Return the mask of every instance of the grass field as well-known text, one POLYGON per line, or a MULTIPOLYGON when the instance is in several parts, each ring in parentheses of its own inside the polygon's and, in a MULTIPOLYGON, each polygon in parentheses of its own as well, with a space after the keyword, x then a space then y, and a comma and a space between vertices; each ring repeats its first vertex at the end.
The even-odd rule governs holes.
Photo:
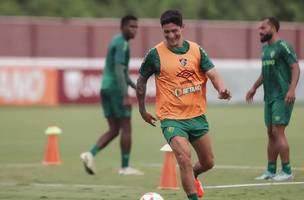
MULTIPOLYGON (((185 194, 182 189, 176 191, 168 190, 157 190, 163 157, 159 149, 165 142, 161 134, 159 127, 155 128, 144 123, 140 118, 135 107, 133 114, 133 144, 131 164, 145 172, 145 176, 118 176, 117 171, 120 164, 119 144, 117 139, 96 157, 97 176, 89 176, 85 174, 79 156, 80 152, 87 150, 94 144, 97 137, 107 129, 105 121, 101 114, 99 106, 65 106, 52 108, 42 107, 21 108, 5 107, 0 107, 0 200, 39 200, 43 199, 66 200, 72 199, 101 200, 138 200, 143 193, 153 191, 159 193, 167 200, 186 200, 185 194), (47 136, 43 133, 48 125, 57 125, 63 129, 63 134, 59 137, 62 164, 58 166, 42 166, 42 162, 47 136)), ((304 105, 295 105, 291 125, 286 129, 291 149, 291 158, 295 176, 295 184, 281 185, 267 185, 270 181, 257 182, 253 178, 261 173, 266 162, 266 134, 263 119, 263 110, 261 105, 251 106, 210 106, 207 114, 210 125, 210 131, 214 148, 216 168, 200 176, 206 189, 205 199, 214 200, 302 200, 304 193, 304 133, 304 105), (250 185, 250 184, 262 183, 262 185, 250 185)))

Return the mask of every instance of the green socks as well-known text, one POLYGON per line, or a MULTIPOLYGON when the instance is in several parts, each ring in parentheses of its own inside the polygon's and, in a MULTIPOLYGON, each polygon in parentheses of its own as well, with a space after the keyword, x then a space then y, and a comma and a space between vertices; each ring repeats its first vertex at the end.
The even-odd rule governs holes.
POLYGON ((270 173, 275 174, 276 172, 276 167, 277 169, 276 163, 273 163, 269 162, 267 167, 267 171, 272 172, 270 173))
POLYGON ((288 175, 292 174, 290 162, 286 162, 288 163, 282 163, 282 171, 286 173, 286 174, 290 174, 288 175))
MULTIPOLYGON (((282 163, 282 171, 286 173, 287 174, 292 174, 290 162, 285 162, 287 163, 282 163)), ((268 163, 267 170, 272 173, 275 174, 276 172, 276 167, 277 169, 276 163, 268 163)))
MULTIPOLYGON (((130 154, 128 153, 122 153, 121 158, 121 167, 124 168, 128 167, 129 166, 129 162, 130 154)), ((94 157, 95 157, 100 150, 98 146, 96 145, 94 145, 90 151, 94 157)))
POLYGON ((189 194, 188 197, 189 200, 199 200, 197 194, 198 193, 191 193, 193 194, 189 194))
POLYGON ((124 168, 128 167, 129 166, 129 162, 130 154, 128 153, 122 153, 121 158, 122 159, 121 162, 121 167, 124 168))
POLYGON ((99 151, 99 147, 96 145, 94 145, 92 149, 90 151, 94 157, 96 156, 99 151))

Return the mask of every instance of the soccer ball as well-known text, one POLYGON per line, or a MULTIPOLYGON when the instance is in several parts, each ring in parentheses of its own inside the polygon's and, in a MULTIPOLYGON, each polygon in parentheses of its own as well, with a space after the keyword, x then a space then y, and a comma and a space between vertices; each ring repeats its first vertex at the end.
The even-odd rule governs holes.
POLYGON ((149 192, 145 194, 139 199, 142 200, 164 200, 162 196, 161 196, 157 193, 151 192, 149 192))

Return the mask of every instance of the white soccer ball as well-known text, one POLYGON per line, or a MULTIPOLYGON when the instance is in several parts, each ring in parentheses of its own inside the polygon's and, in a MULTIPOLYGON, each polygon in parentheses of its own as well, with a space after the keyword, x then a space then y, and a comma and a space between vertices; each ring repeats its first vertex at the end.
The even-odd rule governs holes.
POLYGON ((145 194, 139 199, 142 200, 164 200, 162 196, 157 193, 151 192, 149 192, 145 194))

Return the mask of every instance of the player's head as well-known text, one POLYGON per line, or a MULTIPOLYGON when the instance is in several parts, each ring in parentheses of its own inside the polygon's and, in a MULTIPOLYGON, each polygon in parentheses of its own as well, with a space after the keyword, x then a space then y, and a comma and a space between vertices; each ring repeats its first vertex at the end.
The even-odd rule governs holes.
POLYGON ((138 28, 137 17, 136 17, 133 15, 127 15, 123 17, 122 16, 120 26, 122 33, 127 40, 134 38, 136 36, 137 28, 138 28))
POLYGON ((161 16, 160 21, 163 31, 164 36, 169 47, 177 47, 182 39, 182 31, 184 26, 183 24, 182 13, 177 10, 166 10, 161 16))
POLYGON ((263 43, 268 41, 272 39, 273 35, 277 34, 280 28, 280 24, 277 18, 273 17, 266 17, 261 23, 259 27, 260 41, 263 43))

